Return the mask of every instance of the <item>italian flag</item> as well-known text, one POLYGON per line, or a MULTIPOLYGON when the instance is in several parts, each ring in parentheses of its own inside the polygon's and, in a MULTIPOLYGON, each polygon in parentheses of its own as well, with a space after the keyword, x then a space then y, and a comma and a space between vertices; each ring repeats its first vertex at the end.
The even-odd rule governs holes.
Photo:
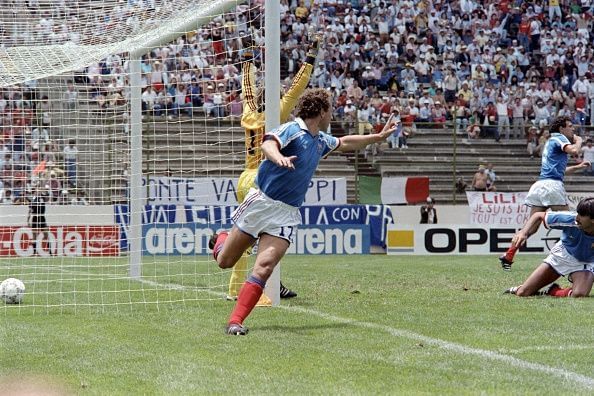
POLYGON ((383 177, 381 185, 381 196, 382 204, 413 204, 423 202, 425 202, 429 194, 429 177, 383 177))

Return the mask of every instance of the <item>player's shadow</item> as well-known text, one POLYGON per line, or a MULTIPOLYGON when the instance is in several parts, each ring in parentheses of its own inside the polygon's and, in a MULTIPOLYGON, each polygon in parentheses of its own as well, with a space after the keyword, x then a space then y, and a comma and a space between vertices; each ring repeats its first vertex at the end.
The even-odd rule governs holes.
POLYGON ((306 325, 278 325, 262 326, 258 326, 258 330, 267 331, 278 331, 296 333, 309 332, 307 331, 330 329, 339 329, 351 326, 351 324, 347 323, 327 323, 329 324, 306 325))

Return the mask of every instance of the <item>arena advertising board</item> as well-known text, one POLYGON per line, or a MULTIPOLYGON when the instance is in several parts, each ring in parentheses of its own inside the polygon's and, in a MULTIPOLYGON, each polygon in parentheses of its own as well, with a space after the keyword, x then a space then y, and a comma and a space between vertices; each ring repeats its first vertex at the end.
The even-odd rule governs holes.
POLYGON ((56 257, 91 256, 118 256, 120 252, 120 231, 118 226, 73 226, 66 225, 62 226, 48 226, 49 245, 46 239, 41 243, 42 234, 36 235, 30 227, 24 226, 10 226, 0 227, 0 256, 9 256, 30 257, 36 255, 43 257, 50 257, 50 250, 56 257))
MULTIPOLYGON (((237 186, 238 178, 195 178, 173 177, 152 177, 143 179, 143 193, 147 203, 151 205, 224 205, 237 205, 237 186)), ((347 203, 347 186, 345 178, 314 178, 310 183, 305 199, 304 205, 342 205, 347 203)))
MULTIPOLYGON (((303 224, 300 228, 307 226, 367 226, 369 235, 369 241, 368 245, 385 247, 386 231, 386 225, 395 223, 390 206, 378 205, 335 205, 333 206, 305 206, 300 209, 303 224)), ((187 206, 164 205, 146 205, 142 217, 144 225, 160 225, 167 224, 174 227, 188 224, 198 226, 210 227, 216 230, 221 228, 228 229, 232 226, 231 215, 237 206, 209 206, 199 205, 187 206)), ((129 228, 129 218, 127 205, 115 205, 115 221, 121 228, 120 246, 123 251, 127 250, 127 236, 129 228)))
MULTIPOLYGON (((298 228, 293 238, 293 242, 289 248, 287 254, 369 254, 369 227, 365 225, 306 225, 298 228)), ((208 226, 196 224, 154 224, 143 226, 143 244, 142 249, 144 255, 209 255, 208 242, 209 238, 216 230, 208 226)))
MULTIPOLYGON (((506 226, 488 227, 473 225, 414 224, 416 225, 389 225, 387 231, 386 250, 388 255, 417 254, 474 254, 478 255, 499 254, 503 252, 509 247, 512 238, 519 228, 506 226)), ((548 230, 541 226, 538 231, 528 239, 527 243, 519 252, 540 253, 547 254, 561 236, 561 230, 548 230)))
MULTIPOLYGON (((523 203, 528 192, 513 192, 509 193, 495 192, 484 192, 470 191, 466 193, 469 206, 469 223, 472 224, 499 227, 522 227, 529 218, 530 208, 523 203)), ((570 209, 575 209, 578 202, 589 194, 570 193, 567 197, 570 209)))

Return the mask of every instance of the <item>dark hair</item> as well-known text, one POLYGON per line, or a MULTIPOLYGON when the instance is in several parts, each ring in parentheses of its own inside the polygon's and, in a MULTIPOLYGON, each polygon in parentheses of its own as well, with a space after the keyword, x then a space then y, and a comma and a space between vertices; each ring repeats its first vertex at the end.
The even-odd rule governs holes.
POLYGON ((577 206, 577 213, 582 216, 587 216, 593 219, 594 219, 594 197, 588 197, 590 198, 585 198, 580 201, 577 206))
POLYGON ((297 116, 303 119, 311 119, 320 115, 322 110, 327 112, 330 108, 331 102, 331 96, 329 92, 321 88, 315 89, 308 89, 302 96, 297 108, 297 116))
POLYGON ((567 123, 567 122, 571 122, 570 118, 565 116, 562 116, 555 118, 551 124, 550 129, 549 129, 551 133, 560 133, 560 128, 565 128, 567 123))

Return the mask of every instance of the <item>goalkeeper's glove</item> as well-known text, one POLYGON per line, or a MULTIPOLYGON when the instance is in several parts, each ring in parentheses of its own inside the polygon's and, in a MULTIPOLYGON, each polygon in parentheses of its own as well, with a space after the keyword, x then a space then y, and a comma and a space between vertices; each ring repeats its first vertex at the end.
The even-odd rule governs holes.
POLYGON ((249 61, 253 59, 255 49, 253 40, 252 36, 248 34, 248 35, 245 36, 241 38, 243 49, 241 53, 241 57, 243 61, 249 61))
POLYGON ((313 41, 309 44, 308 51, 306 57, 306 62, 312 65, 314 65, 322 39, 321 35, 317 34, 314 37, 313 41))

